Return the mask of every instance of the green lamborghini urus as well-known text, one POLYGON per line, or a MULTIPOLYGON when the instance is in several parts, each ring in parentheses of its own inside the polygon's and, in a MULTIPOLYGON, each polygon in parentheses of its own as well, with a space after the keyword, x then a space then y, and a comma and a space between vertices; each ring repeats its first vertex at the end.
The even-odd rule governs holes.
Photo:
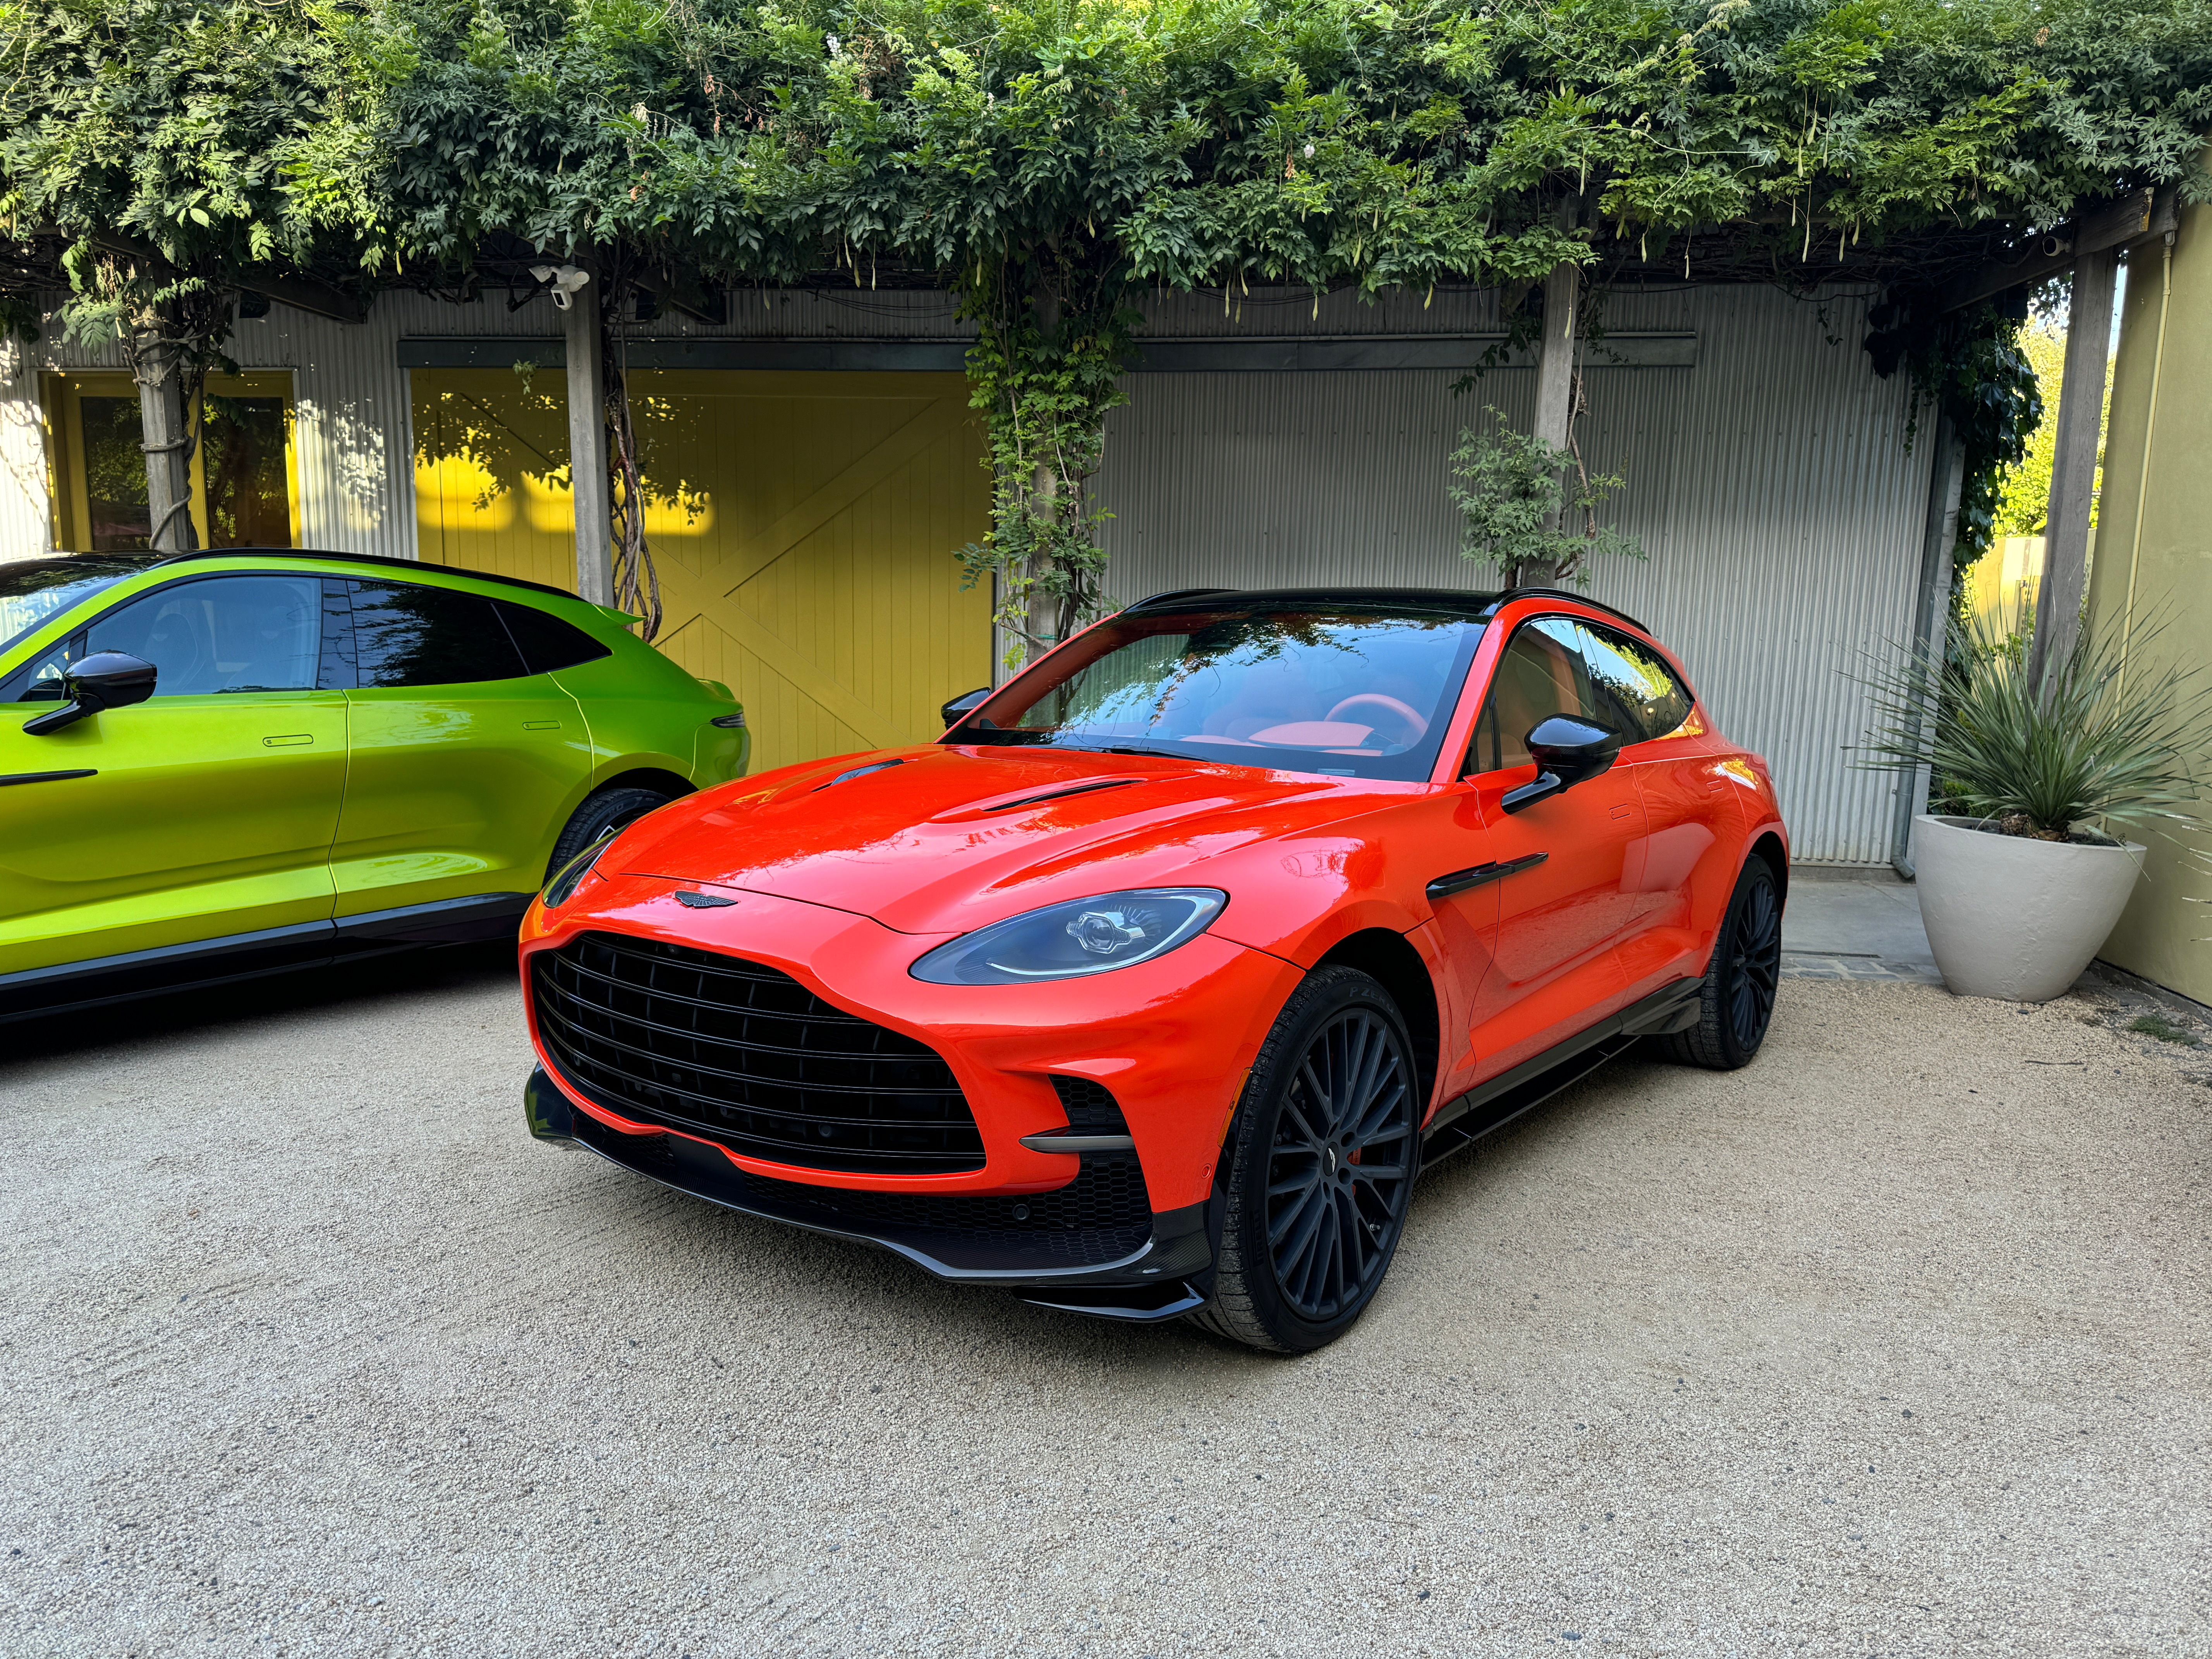
POLYGON ((399 560, 283 550, 228 549, 194 554, 58 554, 0 563, 0 1020, 411 945, 508 935, 552 868, 671 799, 744 775, 750 745, 742 711, 726 686, 696 678, 629 633, 623 614, 535 583, 399 560))

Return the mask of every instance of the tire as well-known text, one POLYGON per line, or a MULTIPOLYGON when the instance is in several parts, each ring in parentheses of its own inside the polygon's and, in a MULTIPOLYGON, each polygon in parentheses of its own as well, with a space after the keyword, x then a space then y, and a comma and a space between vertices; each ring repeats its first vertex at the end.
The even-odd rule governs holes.
POLYGON ((642 816, 668 803, 670 798, 655 790, 634 787, 609 787, 586 797, 557 836, 544 879, 548 882, 569 861, 600 839, 617 834, 642 816))
POLYGON ((1748 860, 1729 902, 1698 999, 1699 1021, 1688 1030, 1657 1038, 1660 1052, 1669 1060, 1711 1069, 1733 1070, 1747 1066, 1758 1054, 1770 1025, 1776 997, 1781 945, 1782 897, 1772 869, 1763 857, 1748 860))
POLYGON ((1418 1170, 1421 1102, 1410 1036, 1396 1005, 1378 981, 1354 969, 1333 966, 1310 975, 1285 1005, 1249 1074, 1229 1146, 1226 1202, 1214 1297, 1188 1317, 1206 1329, 1261 1350, 1308 1352, 1336 1339, 1358 1319, 1378 1290, 1399 1242, 1418 1170))

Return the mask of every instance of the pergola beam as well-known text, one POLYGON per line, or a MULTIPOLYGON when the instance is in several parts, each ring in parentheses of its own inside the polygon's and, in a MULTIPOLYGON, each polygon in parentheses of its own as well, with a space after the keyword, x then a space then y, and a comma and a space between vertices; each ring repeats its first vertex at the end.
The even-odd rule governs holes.
MULTIPOLYGON (((231 285, 291 307, 343 323, 358 325, 366 322, 370 302, 359 296, 319 282, 269 270, 257 270, 239 275, 231 285)), ((179 269, 149 244, 112 233, 100 233, 93 239, 98 246, 171 270, 179 269)))
POLYGON ((2144 237, 2161 234, 2174 228, 2178 218, 2173 192, 2155 191, 2147 187, 2081 214, 2064 229, 2051 234, 2018 261, 1985 265, 1976 276, 1945 297, 1940 311, 1953 312, 2024 284, 2041 282, 2074 267, 2083 256, 2105 252, 2144 237))

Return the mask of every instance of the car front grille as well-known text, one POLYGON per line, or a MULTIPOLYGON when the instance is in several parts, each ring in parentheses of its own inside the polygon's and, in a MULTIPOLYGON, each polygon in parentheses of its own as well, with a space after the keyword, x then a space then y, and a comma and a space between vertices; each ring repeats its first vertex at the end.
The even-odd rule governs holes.
POLYGON ((970 1109, 946 1060, 928 1045, 827 1004, 788 975, 750 960, 653 940, 588 932, 557 951, 539 951, 532 959, 532 988, 539 1034, 552 1060, 585 1097, 628 1118, 699 1133, 746 1156, 814 1169, 881 1173, 948 1173, 983 1168, 984 1147, 970 1109))

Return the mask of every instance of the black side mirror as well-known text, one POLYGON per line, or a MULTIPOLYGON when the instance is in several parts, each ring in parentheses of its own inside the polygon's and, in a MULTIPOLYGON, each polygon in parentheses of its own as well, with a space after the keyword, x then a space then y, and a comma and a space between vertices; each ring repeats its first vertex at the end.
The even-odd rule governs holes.
POLYGON ((949 700, 942 705, 940 711, 947 729, 957 723, 992 694, 993 688, 987 686, 963 694, 949 700))
POLYGON ((1507 793, 1500 804, 1507 812, 1518 812, 1571 787, 1600 775, 1613 764, 1624 744, 1620 734, 1592 721, 1561 714, 1547 717, 1529 731, 1524 741, 1540 770, 1534 781, 1507 793))
POLYGON ((59 731, 93 714, 143 702, 155 693, 157 674, 155 665, 120 652, 100 652, 85 658, 63 674, 63 691, 70 700, 61 708, 33 718, 21 727, 27 735, 44 736, 59 731))

